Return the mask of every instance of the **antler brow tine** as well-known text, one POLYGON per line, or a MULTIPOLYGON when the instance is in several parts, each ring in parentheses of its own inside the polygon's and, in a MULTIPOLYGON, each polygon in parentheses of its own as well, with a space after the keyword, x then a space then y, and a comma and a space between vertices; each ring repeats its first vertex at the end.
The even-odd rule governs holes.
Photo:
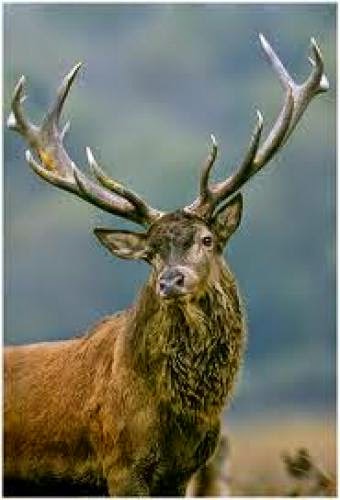
POLYGON ((162 215, 162 212, 152 208, 138 195, 130 189, 128 189, 123 185, 108 176, 96 161, 90 148, 86 146, 86 152, 89 165, 94 175, 101 184, 107 189, 132 203, 138 210, 140 214, 144 216, 146 220, 154 220, 158 218, 162 215))

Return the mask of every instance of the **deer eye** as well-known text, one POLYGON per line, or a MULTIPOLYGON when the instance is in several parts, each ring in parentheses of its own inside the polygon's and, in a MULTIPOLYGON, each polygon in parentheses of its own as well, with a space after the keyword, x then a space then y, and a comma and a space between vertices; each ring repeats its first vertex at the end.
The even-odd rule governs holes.
POLYGON ((211 236, 204 236, 201 241, 202 241, 203 245, 207 247, 211 247, 213 242, 213 240, 211 236))

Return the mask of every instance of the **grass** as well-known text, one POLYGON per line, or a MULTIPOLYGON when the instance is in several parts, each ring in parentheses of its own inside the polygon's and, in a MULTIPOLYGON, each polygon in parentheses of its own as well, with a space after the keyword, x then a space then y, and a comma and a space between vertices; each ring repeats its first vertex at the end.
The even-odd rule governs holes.
POLYGON ((336 496, 336 431, 334 418, 302 417, 293 418, 289 416, 248 423, 239 423, 231 425, 227 431, 230 439, 230 462, 231 492, 233 496, 336 496))

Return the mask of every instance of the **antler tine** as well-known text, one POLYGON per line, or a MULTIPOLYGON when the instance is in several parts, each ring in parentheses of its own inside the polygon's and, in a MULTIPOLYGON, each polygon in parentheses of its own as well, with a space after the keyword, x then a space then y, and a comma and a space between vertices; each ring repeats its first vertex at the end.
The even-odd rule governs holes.
POLYGON ((328 90, 329 84, 325 74, 323 60, 321 52, 313 38, 311 40, 311 48, 314 58, 309 60, 313 67, 311 74, 304 83, 298 84, 294 81, 285 67, 264 36, 259 34, 260 43, 286 94, 283 106, 271 130, 261 146, 259 145, 263 124, 262 114, 258 114, 258 120, 250 144, 247 155, 239 168, 223 182, 208 186, 208 178, 212 165, 205 169, 201 176, 201 184, 200 195, 192 204, 184 209, 205 218, 211 216, 218 204, 234 193, 257 172, 267 164, 274 155, 286 142, 296 126, 313 97, 319 93, 328 90), (204 188, 202 193, 202 177, 204 188))
POLYGON ((282 86, 286 90, 292 88, 295 84, 293 80, 281 61, 267 40, 262 33, 259 33, 259 38, 260 42, 268 61, 271 65, 276 73, 282 86))
POLYGON ((216 159, 218 151, 218 147, 217 142, 215 137, 212 133, 210 137, 211 137, 212 145, 211 150, 203 166, 201 171, 200 186, 200 193, 202 200, 206 200, 209 196, 209 176, 216 159))
POLYGON ((27 162, 34 172, 40 176, 41 178, 54 185, 76 194, 79 194, 77 188, 76 184, 71 180, 67 178, 62 177, 54 172, 47 169, 38 162, 33 156, 29 150, 25 150, 25 157, 27 162))
POLYGON ((251 175, 255 173, 269 161, 282 145, 288 132, 290 127, 294 109, 294 100, 291 88, 288 88, 283 106, 278 116, 276 121, 264 142, 258 150, 253 162, 253 167, 251 173, 251 175))
POLYGON ((201 172, 200 191, 200 196, 188 207, 184 210, 194 212, 198 215, 203 217, 211 211, 211 207, 218 204, 220 197, 225 197, 229 191, 236 191, 239 185, 242 185, 244 179, 248 177, 251 168, 258 148, 261 135, 263 128, 263 118, 261 113, 257 109, 257 120, 248 149, 246 156, 234 175, 228 177, 225 181, 209 186, 209 175, 217 154, 217 144, 214 136, 212 136, 213 144, 213 149, 209 155, 207 160, 203 167, 201 172))
POLYGON ((140 196, 130 189, 128 189, 123 185, 117 181, 109 177, 97 163, 90 148, 86 146, 86 152, 89 165, 95 177, 105 188, 131 202, 136 208, 140 214, 148 220, 152 220, 160 217, 163 213, 150 207, 140 196))
POLYGON ((127 200, 112 193, 102 188, 102 187, 86 177, 76 165, 72 161, 73 175, 80 193, 80 196, 87 201, 108 212, 121 217, 126 218, 142 225, 147 225, 151 223, 151 221, 146 219, 144 214, 142 213, 133 205, 127 200))
POLYGON ((37 129, 31 122, 27 120, 23 112, 22 105, 26 98, 24 93, 25 78, 23 74, 18 81, 15 87, 12 98, 11 103, 11 112, 7 120, 7 125, 9 129, 14 130, 26 137, 30 144, 35 141, 37 129))
POLYGON ((311 37, 310 44, 311 42, 311 49, 314 56, 315 60, 310 57, 309 56, 309 60, 313 67, 313 70, 310 77, 307 81, 309 86, 316 86, 316 92, 324 92, 329 90, 329 83, 327 78, 324 72, 324 65, 321 51, 316 42, 314 38, 315 37, 311 37))
POLYGON ((64 78, 57 92, 57 96, 54 102, 48 111, 44 119, 42 127, 43 129, 47 130, 54 125, 58 127, 60 117, 64 104, 77 75, 82 66, 81 61, 74 66, 71 70, 64 78))
POLYGON ((30 151, 26 150, 25 156, 28 163, 35 173, 39 175, 43 179, 55 186, 77 195, 86 201, 90 202, 102 209, 115 215, 126 217, 127 213, 129 219, 137 223, 144 224, 144 219, 141 218, 140 214, 136 213, 134 208, 130 203, 123 199, 115 197, 108 192, 103 190, 97 185, 85 176, 76 166, 73 162, 71 162, 73 174, 72 178, 63 177, 52 171, 48 170, 37 161, 34 158, 30 151))
POLYGON ((257 109, 257 120, 252 135, 248 150, 244 159, 240 166, 236 171, 234 175, 231 176, 224 181, 217 184, 211 188, 216 203, 218 203, 221 196, 224 198, 231 192, 237 191, 242 184, 248 179, 251 174, 255 157, 258 150, 260 140, 263 129, 263 117, 260 111, 257 109))
POLYGON ((212 168, 216 159, 218 151, 218 147, 217 142, 215 136, 211 134, 212 147, 206 159, 203 164, 201 171, 200 184, 200 196, 189 206, 183 210, 190 212, 194 212, 199 216, 201 212, 204 212, 207 206, 210 206, 211 200, 211 191, 209 185, 209 176, 212 168))
MULTIPOLYGON (((294 104, 292 118, 288 129, 280 145, 281 148, 284 145, 295 128, 306 108, 314 96, 329 89, 328 79, 324 73, 324 65, 322 55, 320 50, 316 43, 314 38, 311 38, 311 50, 315 59, 308 58, 313 67, 311 74, 302 84, 297 84, 292 78, 264 36, 259 34, 261 45, 268 60, 278 77, 284 89, 288 91, 290 89, 292 93, 294 104)), ((263 145, 261 150, 265 149, 263 145)))
MULTIPOLYGON (((106 211, 133 221, 139 224, 146 225, 151 224, 156 218, 160 217, 162 213, 150 207, 137 195, 120 185, 119 189, 110 189, 105 183, 97 184, 82 173, 70 158, 63 146, 63 139, 69 127, 68 122, 60 132, 58 125, 64 103, 81 65, 79 62, 65 77, 57 93, 57 98, 47 113, 40 127, 36 127, 26 119, 22 109, 24 77, 21 78, 15 88, 12 100, 12 111, 7 122, 8 126, 22 135, 37 154, 42 163, 34 159, 30 151, 26 151, 26 160, 35 173, 48 182, 60 188, 71 192, 106 211)), ((88 159, 93 171, 93 155, 88 148, 88 159)))

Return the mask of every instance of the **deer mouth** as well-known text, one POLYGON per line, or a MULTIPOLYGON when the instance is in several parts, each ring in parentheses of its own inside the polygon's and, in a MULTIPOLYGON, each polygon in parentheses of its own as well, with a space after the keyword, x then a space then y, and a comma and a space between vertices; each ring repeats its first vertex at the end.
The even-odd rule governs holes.
POLYGON ((189 295, 189 292, 186 292, 182 290, 174 290, 174 289, 169 291, 167 290, 158 290, 158 294, 161 299, 167 301, 175 300, 183 298, 189 295))

